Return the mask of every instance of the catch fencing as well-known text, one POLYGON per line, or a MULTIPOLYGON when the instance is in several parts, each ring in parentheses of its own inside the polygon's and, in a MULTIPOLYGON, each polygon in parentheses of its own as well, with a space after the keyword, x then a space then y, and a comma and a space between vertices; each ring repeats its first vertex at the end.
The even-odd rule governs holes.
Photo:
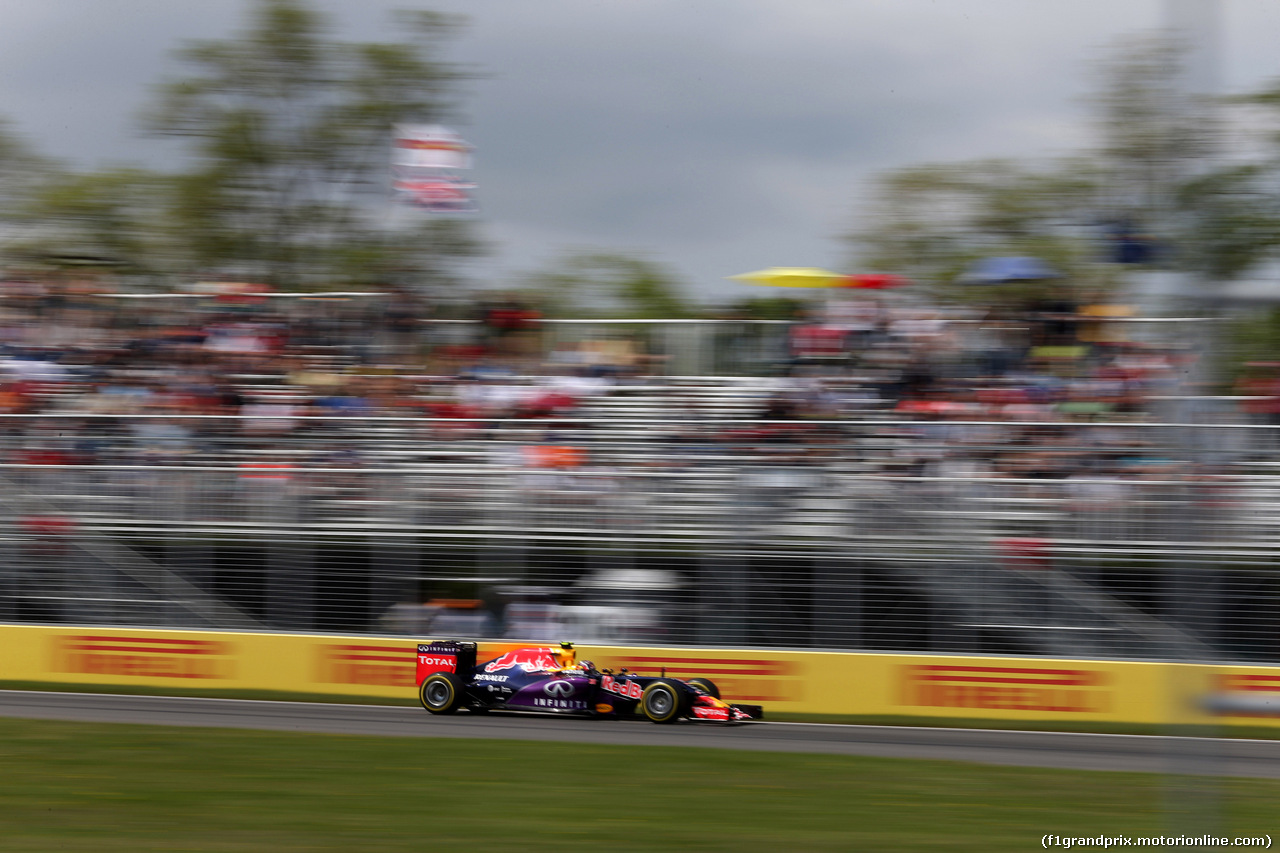
POLYGON ((1052 423, 899 420, 868 413, 856 419, 765 422, 720 409, 713 415, 609 417, 599 411, 556 421, 467 421, 421 418, 317 418, 286 425, 235 418, 9 417, 0 436, 0 621, 539 640, 568 639, 596 643, 1280 662, 1280 564, 1280 471, 1273 429, 1239 424, 1052 423))

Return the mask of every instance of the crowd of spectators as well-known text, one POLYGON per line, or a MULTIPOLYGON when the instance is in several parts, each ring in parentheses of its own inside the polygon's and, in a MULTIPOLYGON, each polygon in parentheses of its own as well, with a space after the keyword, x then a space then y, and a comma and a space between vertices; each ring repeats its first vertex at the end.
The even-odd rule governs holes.
POLYGON ((578 399, 597 390, 599 378, 565 366, 529 382, 513 380, 538 361, 530 333, 537 316, 510 303, 486 307, 464 336, 431 336, 421 318, 426 308, 409 293, 395 290, 337 297, 295 298, 233 290, 149 298, 112 294, 87 284, 9 280, 0 292, 0 414, 15 416, 2 420, 7 461, 49 463, 214 461, 216 447, 260 447, 327 430, 356 435, 355 423, 372 418, 441 418, 459 422, 498 417, 548 417, 572 408, 578 399))
MULTIPOLYGON (((961 311, 861 294, 832 299, 789 326, 759 383, 733 382, 715 397, 662 379, 663 357, 634 335, 602 335, 552 347, 541 334, 537 309, 513 296, 482 303, 470 324, 432 324, 426 306, 411 293, 394 289, 370 295, 306 299, 230 290, 188 298, 124 298, 84 284, 15 280, 0 290, 0 414, 53 416, 3 419, 3 449, 11 463, 216 462, 221 448, 283 446, 308 435, 360 438, 370 418, 421 419, 417 436, 430 441, 490 434, 495 422, 525 424, 519 433, 561 445, 565 429, 589 426, 582 405, 644 387, 663 400, 649 434, 674 465, 704 459, 712 449, 812 464, 839 454, 842 422, 894 421, 871 432, 877 469, 918 475, 973 471, 1013 477, 1066 477, 1085 469, 1145 466, 1169 453, 1114 425, 1167 419, 1189 356, 1182 348, 1140 340, 1118 306, 1050 304, 1023 311, 961 311)), ((589 459, 589 454, 530 453, 554 468, 589 459)))
POLYGON ((869 388, 884 406, 902 414, 962 414, 972 419, 1011 419, 1045 422, 1088 416, 1141 417, 1156 413, 1153 403, 1176 393, 1191 354, 1177 346, 1139 339, 1124 306, 1053 304, 1020 310, 950 310, 918 305, 889 306, 874 298, 836 299, 792 329, 791 356, 797 372, 825 373, 848 372, 869 388))

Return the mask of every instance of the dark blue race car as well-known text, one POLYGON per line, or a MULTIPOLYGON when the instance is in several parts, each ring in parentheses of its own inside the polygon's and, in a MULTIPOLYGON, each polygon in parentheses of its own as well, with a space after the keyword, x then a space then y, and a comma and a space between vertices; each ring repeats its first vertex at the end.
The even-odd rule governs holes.
POLYGON ((461 709, 482 713, 496 709, 578 715, 613 717, 639 714, 656 723, 671 723, 681 719, 734 723, 762 719, 762 707, 722 702, 717 685, 705 678, 679 679, 662 675, 641 675, 626 671, 599 670, 588 661, 574 661, 569 643, 559 649, 535 647, 514 650, 478 665, 476 643, 449 640, 418 644, 417 681, 421 705, 432 714, 451 714, 461 709))

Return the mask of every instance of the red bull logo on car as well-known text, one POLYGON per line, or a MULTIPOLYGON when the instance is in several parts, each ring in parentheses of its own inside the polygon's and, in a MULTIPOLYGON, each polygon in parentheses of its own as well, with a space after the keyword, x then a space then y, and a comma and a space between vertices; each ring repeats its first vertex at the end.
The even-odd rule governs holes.
POLYGON ((692 709, 694 717, 698 719, 702 719, 727 722, 730 718, 731 712, 730 708, 726 707, 702 706, 697 706, 692 709))
POLYGON ((518 668, 528 673, 539 672, 560 668, 552 649, 524 648, 507 652, 484 666, 484 671, 488 673, 497 672, 508 669, 518 668))
POLYGON ((641 687, 637 682, 625 680, 619 681, 609 675, 604 675, 601 682, 601 689, 607 692, 610 692, 622 697, 633 699, 637 699, 641 698, 643 692, 641 687))

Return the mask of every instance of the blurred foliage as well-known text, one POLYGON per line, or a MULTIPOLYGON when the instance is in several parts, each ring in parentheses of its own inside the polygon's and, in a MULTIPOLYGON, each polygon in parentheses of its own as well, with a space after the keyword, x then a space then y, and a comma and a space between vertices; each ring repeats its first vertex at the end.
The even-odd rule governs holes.
POLYGON ((1230 348, 1221 354, 1225 363, 1220 365, 1225 380, 1235 381, 1248 374, 1256 372, 1250 365, 1267 364, 1280 365, 1280 308, 1269 308, 1233 318, 1230 322, 1226 334, 1231 342, 1230 348))
POLYGON ((370 284, 389 283, 412 288, 422 292, 440 294, 460 286, 457 268, 459 261, 484 254, 487 249, 470 222, 456 219, 441 218, 421 220, 411 228, 394 230, 369 230, 351 234, 330 251, 326 281, 341 288, 358 287, 370 284))
POLYGON ((1278 176, 1261 164, 1229 165, 1187 181, 1179 187, 1175 202, 1185 219, 1184 226, 1195 238, 1182 240, 1179 260, 1184 268, 1198 272, 1209 281, 1222 282, 1238 279, 1275 257, 1280 241, 1280 196, 1267 187, 1278 176))
POLYGON ((468 75, 437 57, 459 23, 455 18, 427 12, 403 15, 401 22, 407 40, 399 43, 353 44, 327 39, 324 19, 300 0, 258 0, 248 29, 234 39, 197 41, 178 53, 192 74, 163 84, 146 121, 151 132, 188 140, 197 164, 173 182, 172 217, 192 268, 248 276, 276 285, 298 287, 385 281, 386 277, 447 279, 451 261, 475 255, 481 248, 465 223, 427 223, 419 227, 392 229, 377 220, 386 210, 388 156, 392 127, 399 122, 436 122, 455 116, 457 86, 468 75))
POLYGON ((1210 101, 1188 93, 1185 73, 1188 46, 1162 33, 1123 38, 1107 48, 1096 66, 1087 103, 1091 107, 1100 144, 1093 156, 1105 175, 1109 212, 1126 211, 1152 221, 1175 209, 1175 199, 1182 183, 1201 171, 1218 146, 1222 129, 1210 101))
POLYGON ((722 312, 735 318, 758 320, 793 320, 802 317, 812 306, 811 300, 787 296, 758 296, 739 299, 728 304, 722 312))
POLYGON ((576 252, 562 258, 546 269, 527 274, 524 283, 524 290, 533 295, 549 317, 582 317, 645 319, 680 318, 692 316, 692 309, 684 297, 682 284, 667 270, 652 260, 623 253, 595 252, 576 252))
POLYGON ((55 168, 52 163, 35 153, 31 146, 12 129, 9 122, 0 118, 0 220, 22 219, 21 207, 29 201, 31 194, 55 168))
MULTIPOLYGON (((1092 291, 1122 284, 1125 266, 1118 264, 1117 234, 1133 242, 1143 263, 1171 265, 1217 283, 1239 277, 1274 257, 1280 238, 1280 194, 1276 193, 1277 161, 1214 167, 1213 155, 1222 138, 1213 104, 1185 93, 1181 78, 1185 48, 1163 37, 1129 38, 1114 46, 1097 66, 1096 89, 1089 98, 1099 138, 1096 148, 1053 163, 980 161, 914 166, 890 171, 880 177, 862 223, 850 236, 860 267, 904 273, 937 296, 963 301, 1004 301, 1009 290, 959 285, 955 281, 976 259, 1024 254, 1038 257, 1065 274, 1061 282, 1023 285, 1021 298, 1064 287, 1092 291)), ((1280 90, 1252 97, 1254 104, 1280 107, 1280 90)))
MULTIPOLYGON (((988 257, 1028 255, 1038 257, 1076 282, 1092 287, 1111 285, 1114 276, 1097 258, 1097 249, 1090 240, 1104 183, 1097 165, 1086 160, 1071 160, 1040 168, 1009 161, 985 161, 907 167, 881 176, 863 228, 850 238, 860 250, 860 267, 901 273, 936 296, 963 301, 989 299, 994 292, 984 287, 954 283, 975 261, 988 257)), ((1034 292, 1055 285, 1031 284, 1034 292)))
POLYGON ((174 261, 174 238, 166 206, 171 180, 140 170, 123 168, 94 173, 50 172, 38 186, 32 188, 18 209, 30 227, 24 229, 6 246, 8 255, 35 267, 75 265, 108 267, 126 275, 148 277, 163 275, 167 263, 174 261))
POLYGON ((400 14, 404 43, 350 44, 327 39, 324 19, 300 0, 257 0, 248 30, 234 39, 195 42, 178 53, 193 73, 162 85, 146 122, 153 133, 185 139, 195 156, 192 168, 168 176, 131 167, 84 173, 67 172, 36 156, 7 126, 0 122, 0 217, 12 220, 3 248, 6 261, 24 267, 97 266, 158 283, 202 275, 235 275, 289 288, 341 288, 388 284, 440 291, 458 284, 458 264, 485 251, 470 222, 409 215, 396 225, 387 223, 388 165, 392 127, 399 122, 439 121, 455 115, 458 85, 467 75, 436 57, 460 21, 431 11, 400 14))

